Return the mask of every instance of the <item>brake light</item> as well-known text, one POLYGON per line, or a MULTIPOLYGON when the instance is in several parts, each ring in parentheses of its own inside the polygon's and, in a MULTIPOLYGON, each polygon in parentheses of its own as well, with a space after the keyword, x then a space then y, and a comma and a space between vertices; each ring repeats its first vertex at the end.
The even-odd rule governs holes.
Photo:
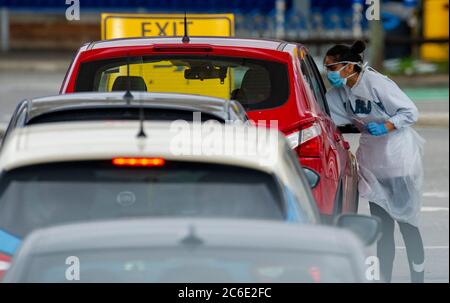
POLYGON ((208 52, 212 52, 213 48, 209 45, 201 45, 203 44, 195 45, 189 44, 185 45, 173 44, 175 45, 168 44, 166 45, 155 45, 153 48, 154 52, 167 52, 174 53, 178 52, 185 53, 193 53, 202 52, 200 53, 208 52))
POLYGON ((314 283, 320 283, 321 279, 321 273, 320 268, 313 266, 309 268, 309 273, 314 283))
POLYGON ((322 141, 321 136, 322 132, 321 128, 319 124, 314 123, 310 124, 301 130, 300 137, 300 146, 298 150, 299 156, 308 157, 320 157, 322 149, 322 141))
POLYGON ((6 272, 9 268, 11 264, 11 257, 7 255, 0 253, 0 281, 2 280, 6 272))
POLYGON ((114 158, 112 161, 113 165, 118 166, 140 167, 160 167, 165 165, 165 160, 161 158, 114 158))

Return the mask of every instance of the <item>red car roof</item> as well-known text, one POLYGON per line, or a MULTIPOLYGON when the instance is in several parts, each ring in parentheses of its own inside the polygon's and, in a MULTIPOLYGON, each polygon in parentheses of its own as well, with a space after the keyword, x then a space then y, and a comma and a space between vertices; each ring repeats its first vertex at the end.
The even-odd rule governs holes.
MULTIPOLYGON (((264 49, 271 50, 285 51, 286 45, 294 45, 294 43, 274 40, 254 39, 248 39, 228 37, 190 37, 190 44, 206 44, 216 46, 243 47, 264 49)), ((159 37, 155 38, 135 38, 115 39, 92 42, 82 47, 81 51, 88 50, 109 48, 118 47, 125 47, 146 46, 158 44, 182 44, 181 37, 159 37)))

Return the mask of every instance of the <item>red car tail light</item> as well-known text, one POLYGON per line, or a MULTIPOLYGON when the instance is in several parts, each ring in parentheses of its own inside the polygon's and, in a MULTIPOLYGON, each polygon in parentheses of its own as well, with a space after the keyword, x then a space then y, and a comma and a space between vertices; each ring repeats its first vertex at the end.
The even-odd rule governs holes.
POLYGON ((114 158, 112 161, 113 165, 118 166, 139 167, 160 167, 165 165, 165 160, 161 158, 114 158))
POLYGON ((309 268, 309 273, 311 277, 312 278, 314 283, 320 283, 321 281, 321 273, 320 268, 313 266, 309 268))
POLYGON ((300 132, 298 153, 300 157, 320 157, 322 150, 322 146, 323 144, 321 136, 322 132, 320 125, 316 123, 314 123, 305 126, 300 132))
POLYGON ((9 268, 11 263, 11 259, 12 259, 10 256, 0 253, 0 281, 3 279, 4 275, 9 268))

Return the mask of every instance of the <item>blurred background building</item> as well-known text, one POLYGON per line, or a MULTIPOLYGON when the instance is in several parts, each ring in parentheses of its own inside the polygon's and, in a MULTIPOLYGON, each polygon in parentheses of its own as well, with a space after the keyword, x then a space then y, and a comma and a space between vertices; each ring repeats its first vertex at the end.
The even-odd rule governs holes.
POLYGON ((348 43, 357 38, 363 39, 373 46, 368 50, 380 60, 387 59, 385 68, 408 69, 433 70, 444 69, 448 60, 448 0, 381 0, 382 31, 365 18, 366 0, 80 0, 81 14, 81 21, 66 21, 65 12, 68 6, 65 0, 0 0, 1 46, 3 52, 31 50, 73 51, 85 42, 100 39, 100 12, 136 12, 169 13, 183 12, 194 13, 234 13, 236 18, 236 35, 240 37, 267 38, 277 38, 294 41, 299 41, 309 46, 317 57, 322 56, 327 48, 334 43, 348 43), (423 63, 413 63, 419 59, 434 62, 446 63, 431 66, 423 63))

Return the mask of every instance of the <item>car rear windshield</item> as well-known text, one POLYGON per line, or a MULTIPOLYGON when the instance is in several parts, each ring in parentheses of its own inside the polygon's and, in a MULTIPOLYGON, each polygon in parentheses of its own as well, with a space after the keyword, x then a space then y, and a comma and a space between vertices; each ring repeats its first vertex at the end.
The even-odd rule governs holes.
MULTIPOLYGON (((126 120, 140 120, 140 109, 127 106, 129 107, 105 108, 89 108, 79 109, 63 110, 42 114, 33 118, 28 121, 27 125, 57 122, 93 121, 126 120)), ((150 108, 146 108, 143 110, 144 114, 144 119, 150 121, 173 121, 177 120, 192 121, 194 120, 193 111, 185 110, 150 108)), ((213 120, 224 123, 224 119, 211 114, 202 112, 200 116, 202 122, 213 120)))
POLYGON ((182 93, 202 95, 237 100, 248 110, 270 109, 282 105, 287 101, 289 94, 289 78, 286 64, 276 62, 243 58, 210 56, 187 55, 151 56, 125 58, 118 58, 81 63, 76 79, 75 92, 104 92, 132 90, 151 92, 176 93, 182 93))
POLYGON ((4 174, 0 181, 0 230, 20 238, 37 228, 73 222, 90 221, 107 219, 137 217, 174 217, 239 218, 281 220, 285 219, 285 207, 280 189, 274 176, 259 171, 231 166, 193 163, 167 162, 162 167, 120 167, 112 165, 112 161, 100 162, 89 162, 48 164, 17 169, 4 174))
POLYGON ((318 282, 331 283, 356 282, 351 262, 346 255, 293 251, 284 251, 276 248, 272 252, 269 248, 261 249, 244 248, 240 249, 231 249, 197 248, 197 249, 178 247, 174 249, 152 247, 148 249, 131 249, 127 248, 102 250, 67 251, 63 253, 44 254, 33 257, 31 264, 26 265, 27 271, 21 282, 29 282, 60 283, 67 282, 66 277, 67 266, 65 261, 68 256, 76 256, 81 260, 80 275, 80 282, 104 282, 121 283, 125 282, 148 283, 209 283, 281 283, 307 283, 318 282))

